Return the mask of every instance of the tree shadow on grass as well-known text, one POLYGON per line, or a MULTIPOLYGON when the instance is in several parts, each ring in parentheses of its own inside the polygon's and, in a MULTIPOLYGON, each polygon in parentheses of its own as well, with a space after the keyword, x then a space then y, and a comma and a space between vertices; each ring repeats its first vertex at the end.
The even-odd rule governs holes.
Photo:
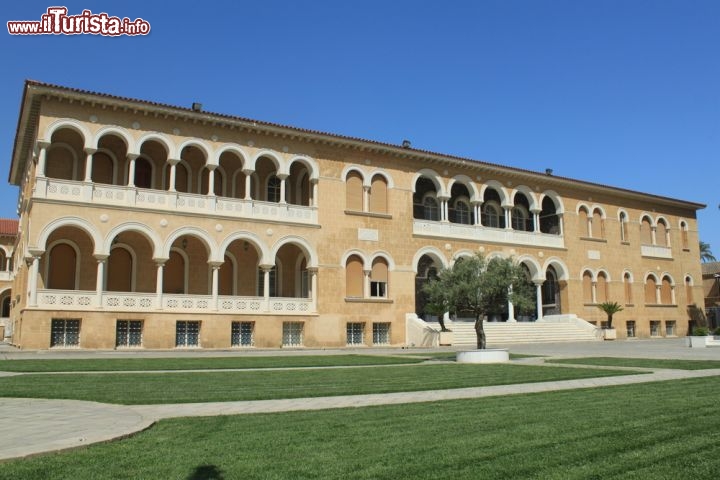
POLYGON ((214 465, 202 465, 197 467, 187 478, 187 480, 224 480, 223 474, 222 470, 214 465))

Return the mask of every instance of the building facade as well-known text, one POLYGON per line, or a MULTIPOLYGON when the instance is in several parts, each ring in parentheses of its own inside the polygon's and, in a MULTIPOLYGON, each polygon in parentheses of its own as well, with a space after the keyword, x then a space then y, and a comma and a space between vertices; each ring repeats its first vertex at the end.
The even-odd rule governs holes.
POLYGON ((18 221, 14 219, 0 219, 0 341, 10 340, 12 335, 12 323, 10 320, 10 314, 12 299, 12 286, 14 266, 14 247, 16 242, 18 225, 18 221))
POLYGON ((406 315, 413 313, 424 319, 422 284, 460 257, 475 254, 511 256, 524 266, 538 293, 533 312, 515 312, 512 306, 496 314, 501 321, 540 320, 568 312, 599 325, 605 318, 596 305, 608 299, 626 305, 614 322, 621 338, 687 334, 687 306, 703 299, 696 218, 700 204, 414 149, 206 112, 101 94, 28 81, 23 94, 9 180, 20 187, 18 236, 13 255, 12 342, 24 348, 133 348, 332 347, 406 344, 406 315))

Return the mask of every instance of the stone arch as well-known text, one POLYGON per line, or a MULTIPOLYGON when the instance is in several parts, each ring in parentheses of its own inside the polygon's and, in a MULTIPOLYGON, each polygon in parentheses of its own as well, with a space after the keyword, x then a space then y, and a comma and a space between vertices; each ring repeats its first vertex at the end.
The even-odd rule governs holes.
POLYGON ((555 205, 556 209, 556 214, 560 215, 564 214, 565 209, 564 204, 560 195, 556 192, 552 190, 545 190, 540 196, 539 201, 541 205, 542 201, 547 197, 551 199, 555 205))
POLYGON ((429 179, 435 186, 438 197, 447 196, 447 192, 439 174, 431 169, 422 169, 413 176, 412 180, 412 184, 411 188, 413 193, 416 193, 416 188, 417 182, 420 178, 424 177, 429 179))
POLYGON ((132 231, 140 234, 148 240, 152 247, 153 251, 153 258, 160 258, 162 253, 161 249, 163 244, 159 236, 151 228, 144 224, 137 222, 126 222, 116 226, 108 232, 103 242, 101 254, 109 254, 112 247, 112 243, 116 236, 125 231, 132 231))
POLYGON ((259 255, 259 260, 260 264, 272 264, 274 259, 270 256, 270 252, 267 246, 261 239, 259 236, 251 232, 245 231, 236 231, 225 237, 219 247, 217 254, 218 257, 222 257, 233 242, 239 240, 246 241, 254 246, 259 255))
POLYGON ((371 182, 374 177, 379 175, 385 179, 388 188, 394 188, 394 182, 392 176, 387 172, 381 169, 374 169, 367 177, 367 182, 371 182))
POLYGON ((59 228, 67 226, 75 227, 85 232, 91 239, 93 243, 93 255, 99 255, 103 246, 103 241, 99 232, 91 223, 84 219, 77 217, 61 217, 48 223, 42 228, 38 238, 37 249, 46 251, 46 243, 50 235, 59 228))
POLYGON ((135 140, 131 134, 125 129, 118 126, 109 125, 103 127, 96 132, 95 133, 93 140, 92 148, 98 148, 99 141, 106 135, 114 135, 120 138, 125 143, 126 149, 128 154, 139 154, 135 140))
POLYGON ((461 175, 455 175, 448 183, 448 192, 452 192, 452 188, 455 183, 459 183, 463 185, 467 188, 470 193, 470 201, 473 202, 481 201, 480 192, 475 183, 469 176, 460 174, 461 175))
POLYGON ((483 199, 487 190, 491 188, 497 192, 500 198, 502 207, 508 206, 512 205, 507 191, 499 181, 493 180, 487 180, 482 186, 480 190, 480 198, 483 199))
POLYGON ((543 273, 551 266, 553 267, 555 271, 558 275, 558 280, 565 281, 569 280, 569 270, 567 266, 560 258, 556 257, 549 257, 543 265, 543 273))
POLYGON ((319 177, 319 169, 316 161, 308 156, 302 155, 298 155, 292 157, 287 163, 285 167, 285 171, 278 173, 285 173, 289 174, 293 163, 297 162, 301 163, 308 169, 310 181, 317 181, 319 177))
POLYGON ((370 256, 370 264, 377 258, 384 258, 387 263, 389 271, 395 271, 395 264, 394 260, 391 255, 387 252, 383 250, 379 250, 374 252, 370 256))
POLYGON ((475 256, 475 252, 472 251, 468 249, 461 249, 453 254, 451 261, 451 265, 455 265, 454 264, 458 259, 465 258, 470 258, 474 256, 475 256))
POLYGON ((241 161, 243 166, 247 166, 249 156, 243 149, 240 145, 233 143, 227 143, 222 145, 217 149, 215 150, 212 164, 219 165, 222 154, 227 152, 232 153, 239 157, 241 161))
POLYGON ((341 178, 343 182, 347 182, 348 175, 352 172, 359 174, 363 181, 363 186, 370 187, 369 178, 365 173, 361 167, 356 165, 347 165, 343 170, 341 174, 341 178))
POLYGON ((412 267, 415 274, 417 274, 417 267, 420 260, 425 254, 432 258, 436 261, 441 264, 442 268, 446 268, 450 265, 445 256, 438 248, 434 247, 424 247, 417 251, 413 258, 413 262, 412 267))
POLYGON ((537 197, 530 187, 523 185, 516 186, 511 193, 511 198, 514 205, 516 193, 522 193, 527 199, 529 203, 530 211, 536 210, 540 210, 540 204, 537 197))
POLYGON ((58 130, 65 128, 73 130, 81 136, 83 140, 83 149, 93 148, 93 136, 89 130, 80 122, 76 120, 67 118, 62 118, 54 121, 47 126, 44 133, 44 139, 49 143, 52 138, 52 135, 58 130))
POLYGON ((200 139, 191 138, 184 141, 177 147, 178 154, 182 154, 183 150, 188 147, 192 146, 198 149, 204 154, 205 158, 205 165, 210 164, 217 165, 216 161, 217 159, 214 153, 212 148, 206 143, 200 139))
POLYGON ((279 155, 275 152, 271 150, 267 149, 262 149, 255 153, 255 154, 251 159, 247 167, 255 171, 258 158, 264 157, 268 158, 275 166, 276 174, 282 173, 286 172, 285 163, 279 155))
POLYGON ((346 251, 343 255, 340 262, 341 267, 344 268, 347 264, 348 259, 352 256, 356 256, 362 259, 363 263, 363 267, 366 269, 371 265, 371 261, 369 256, 361 250, 357 249, 352 249, 346 251))
POLYGON ((168 258, 172 246, 175 241, 182 236, 192 236, 198 238, 206 247, 208 255, 208 262, 215 261, 223 262, 219 257, 216 242, 210 237, 206 231, 200 228, 190 226, 186 226, 175 230, 168 236, 162 248, 162 258, 168 258))
POLYGON ((140 150, 143 144, 148 141, 154 141, 158 143, 164 147, 167 154, 167 158, 171 158, 175 159, 179 158, 178 155, 178 151, 173 141, 164 135, 160 133, 150 132, 145 134, 136 141, 137 149, 140 150))
POLYGON ((515 261, 518 265, 523 264, 527 266, 531 274, 531 281, 540 281, 545 280, 545 271, 536 259, 529 255, 523 255, 516 258, 515 261))
POLYGON ((271 253, 271 258, 274 260, 277 255, 279 250, 285 245, 290 244, 294 244, 305 254, 307 261, 306 268, 317 268, 318 265, 317 254, 308 241, 301 237, 294 235, 289 235, 279 239, 273 246, 271 253))
POLYGON ((55 247, 59 245, 67 245, 75 252, 75 263, 73 280, 74 284, 73 290, 79 290, 80 282, 81 260, 81 251, 78 245, 74 241, 67 239, 59 239, 54 241, 49 245, 47 246, 46 253, 49 255, 44 265, 44 269, 43 276, 46 282, 50 284, 50 273, 52 260, 50 254, 55 247))

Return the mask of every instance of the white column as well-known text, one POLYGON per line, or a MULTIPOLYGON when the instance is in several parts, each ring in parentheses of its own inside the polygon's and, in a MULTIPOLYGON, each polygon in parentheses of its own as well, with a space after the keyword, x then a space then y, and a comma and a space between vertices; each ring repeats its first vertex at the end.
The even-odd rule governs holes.
POLYGON ((47 148, 51 144, 48 142, 36 142, 40 149, 38 157, 38 164, 36 170, 36 177, 45 177, 46 159, 47 148))
POLYGON ((218 298, 219 284, 219 270, 222 264, 215 262, 211 262, 210 264, 212 271, 212 284, 211 288, 212 300, 214 309, 217 309, 218 298))
POLYGON ((595 281, 593 281, 591 285, 591 290, 592 296, 591 301, 592 299, 592 303, 597 303, 597 282, 595 281))
POLYGON ((672 305, 676 305, 675 287, 673 284, 671 287, 671 303, 672 305))
POLYGON ((474 211, 474 225, 481 225, 481 221, 482 203, 481 201, 479 202, 475 202, 473 203, 474 211))
POLYGON ((263 283, 264 287, 263 289, 264 297, 265 311, 268 311, 270 307, 270 272, 274 265, 261 265, 260 267, 263 272, 263 283))
POLYGON ((251 200, 251 176, 254 171, 255 170, 246 169, 242 170, 245 176, 245 195, 244 199, 247 200, 251 200))
POLYGON ((28 283, 29 293, 29 306, 33 307, 37 307, 37 282, 39 266, 39 256, 31 256, 32 262, 29 267, 29 279, 28 283))
POLYGON ((311 203, 313 207, 317 207, 318 203, 318 181, 316 178, 315 180, 311 180, 312 192, 312 201, 311 203))
POLYGON ((661 304, 661 285, 656 285, 656 304, 661 304))
POLYGON ((163 278, 164 264, 168 259, 162 259, 160 260, 155 260, 157 268, 156 277, 156 294, 157 308, 162 310, 163 292, 163 278))
POLYGON ((312 311, 315 312, 317 311, 318 296, 317 285, 317 268, 309 268, 308 270, 311 277, 311 291, 312 311))
POLYGON ((95 255, 95 259, 97 260, 96 287, 96 300, 97 308, 102 308, 102 298, 103 292, 105 285, 105 276, 104 269, 106 261, 108 257, 107 255, 95 255))
POLYGON ((534 233, 540 233, 540 211, 538 210, 531 211, 533 218, 534 233))
POLYGON ((91 148, 85 148, 86 157, 85 172, 85 177, 84 182, 92 182, 92 170, 93 166, 92 155, 98 150, 91 148))
POLYGON ((592 216, 588 216, 587 221, 587 234, 589 238, 592 238, 593 236, 593 218, 592 216))
POLYGON ((170 165, 170 176, 168 184, 168 192, 176 192, 175 180, 176 178, 176 165, 181 161, 178 159, 168 159, 167 161, 170 165))
POLYGON ((652 245, 657 245, 657 234, 656 227, 652 225, 651 230, 652 245))
POLYGON ((535 282, 536 288, 536 300, 537 316, 537 320, 542 320, 543 318, 542 292, 542 286, 544 282, 540 281, 535 282))
POLYGON ((208 196, 215 196, 214 187, 214 177, 216 165, 208 165, 207 168, 209 169, 208 178, 208 196))
POLYGON ((443 221, 445 222, 449 222, 449 200, 450 199, 446 198, 442 200, 443 216, 443 221))
POLYGON ((563 223, 563 214, 557 214, 558 219, 559 235, 562 236, 563 236, 564 232, 563 223))
POLYGON ((135 175, 135 163, 138 156, 137 154, 128 154, 127 157, 129 161, 128 176, 127 186, 131 187, 135 187, 134 179, 135 175))
POLYGON ((281 182, 280 185, 280 201, 279 203, 283 204, 287 204, 286 197, 286 180, 288 176, 288 175, 284 174, 280 174, 278 175, 277 175, 281 182))
POLYGON ((362 203, 363 212, 369 212, 369 200, 370 186, 363 186, 363 205, 362 203))
POLYGON ((370 298, 370 280, 371 270, 363 270, 363 298, 370 298))
POLYGON ((503 206, 506 226, 505 227, 506 230, 511 230, 512 228, 512 214, 511 212, 512 206, 503 206))

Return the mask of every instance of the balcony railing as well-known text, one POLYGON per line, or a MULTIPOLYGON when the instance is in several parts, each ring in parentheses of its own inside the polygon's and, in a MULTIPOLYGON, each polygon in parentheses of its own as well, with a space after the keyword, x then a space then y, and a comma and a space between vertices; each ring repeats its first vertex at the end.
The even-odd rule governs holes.
POLYGON ((158 309, 158 297, 156 293, 112 292, 101 292, 101 307, 98 301, 99 297, 95 291, 56 290, 40 289, 37 295, 37 309, 50 310, 111 311, 136 312, 156 312, 160 311, 196 313, 198 312, 232 314, 258 314, 303 315, 314 313, 313 300, 306 298, 280 298, 272 297, 267 300, 261 297, 218 296, 216 301, 211 295, 194 295, 162 294, 161 299, 162 308, 158 309))
POLYGON ((492 228, 476 225, 469 225, 423 220, 414 220, 413 227, 413 234, 417 235, 485 242, 522 245, 550 248, 564 248, 564 238, 559 235, 492 228))
POLYGON ((670 247, 653 245, 641 245, 641 255, 645 257, 652 257, 657 258, 672 259, 672 250, 670 247))
POLYGON ((7 271, 0 271, 0 281, 9 281, 13 280, 13 272, 7 271))
POLYGON ((134 187, 88 183, 39 177, 33 193, 33 198, 41 198, 104 205, 120 206, 141 209, 194 213, 217 216, 251 218, 262 220, 317 224, 317 207, 305 206, 195 194, 145 189, 134 187))

